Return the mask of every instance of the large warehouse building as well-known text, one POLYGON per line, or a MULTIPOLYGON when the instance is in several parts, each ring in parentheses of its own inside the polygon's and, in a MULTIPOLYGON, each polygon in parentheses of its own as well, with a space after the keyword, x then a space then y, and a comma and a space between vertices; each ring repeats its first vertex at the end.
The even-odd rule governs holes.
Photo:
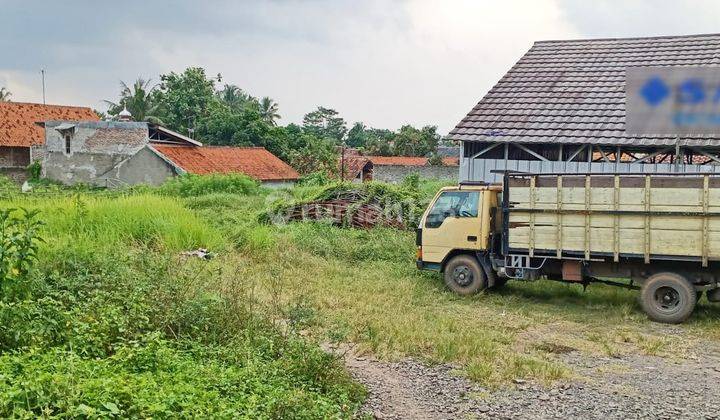
POLYGON ((536 42, 450 133, 449 139, 461 141, 463 145, 459 179, 497 182, 501 176, 491 171, 505 169, 536 173, 557 172, 720 172, 720 136, 675 136, 671 135, 633 136, 625 133, 625 80, 627 67, 720 66, 720 34, 707 35, 536 42))

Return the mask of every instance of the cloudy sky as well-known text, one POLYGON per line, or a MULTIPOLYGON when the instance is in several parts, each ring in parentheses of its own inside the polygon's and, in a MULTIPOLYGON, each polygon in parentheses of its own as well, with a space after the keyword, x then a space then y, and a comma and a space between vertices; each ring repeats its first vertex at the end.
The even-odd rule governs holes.
POLYGON ((335 108, 349 121, 362 121, 371 126, 396 129, 405 123, 438 125, 445 134, 536 40, 706 33, 720 32, 720 3, 716 0, 500 0, 280 0, 268 1, 122 0, 118 1, 84 0, 0 0, 0 85, 9 88, 15 101, 42 102, 40 69, 47 70, 47 103, 81 105, 104 109, 102 99, 116 99, 120 80, 131 82, 139 76, 157 81, 159 74, 195 66, 204 67, 210 75, 221 73, 225 82, 236 84, 255 96, 270 96, 279 102, 283 123, 301 121, 302 115, 320 105, 335 108))

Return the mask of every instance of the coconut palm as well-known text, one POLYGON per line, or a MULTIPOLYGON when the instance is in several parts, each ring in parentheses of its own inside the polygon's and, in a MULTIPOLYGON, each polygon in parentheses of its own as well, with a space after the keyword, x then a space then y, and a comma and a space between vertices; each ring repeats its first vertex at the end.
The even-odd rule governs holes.
POLYGON ((127 109, 136 121, 144 121, 160 123, 159 118, 155 115, 158 110, 158 106, 155 99, 155 91, 158 85, 151 85, 152 81, 139 78, 130 86, 121 80, 120 84, 121 88, 120 99, 117 103, 108 100, 104 101, 109 106, 108 113, 113 116, 117 116, 123 109, 127 109))
POLYGON ((262 117, 266 122, 272 125, 275 125, 277 119, 281 118, 278 112, 278 105, 275 101, 268 97, 263 97, 260 101, 259 105, 259 110, 262 117))
POLYGON ((10 102, 10 96, 12 96, 11 92, 6 89, 5 87, 1 87, 0 90, 0 102, 10 102))
POLYGON ((256 106, 257 102, 256 99, 249 95, 236 85, 231 85, 225 84, 223 89, 216 92, 217 98, 223 103, 232 109, 239 111, 244 109, 249 106, 256 106))

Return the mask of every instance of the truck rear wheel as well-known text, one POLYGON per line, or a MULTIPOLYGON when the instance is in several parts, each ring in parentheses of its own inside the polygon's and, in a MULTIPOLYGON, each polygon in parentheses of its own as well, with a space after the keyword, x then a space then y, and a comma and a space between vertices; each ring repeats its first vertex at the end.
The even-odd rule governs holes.
POLYGON ((652 275, 646 280, 641 289, 640 301, 644 310, 651 320, 658 322, 673 324, 681 323, 687 319, 692 313, 697 302, 697 293, 694 287, 687 279, 680 275, 675 273, 666 272, 652 275))
POLYGON ((444 277, 445 283, 450 290, 461 295, 469 295, 474 294, 484 289, 487 284, 486 277, 477 259, 471 256, 465 255, 460 255, 452 258, 447 264, 444 271, 444 277))

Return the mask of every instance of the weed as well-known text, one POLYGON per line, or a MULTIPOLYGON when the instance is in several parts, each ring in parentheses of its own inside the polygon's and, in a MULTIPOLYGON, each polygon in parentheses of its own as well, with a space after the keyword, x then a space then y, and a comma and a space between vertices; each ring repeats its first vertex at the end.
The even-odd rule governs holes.
POLYGON ((258 182, 247 176, 240 174, 224 174, 226 175, 215 174, 202 176, 190 174, 175 177, 160 186, 157 191, 162 194, 171 196, 192 197, 215 193, 228 193, 244 195, 255 194, 259 193, 261 188, 258 182))

